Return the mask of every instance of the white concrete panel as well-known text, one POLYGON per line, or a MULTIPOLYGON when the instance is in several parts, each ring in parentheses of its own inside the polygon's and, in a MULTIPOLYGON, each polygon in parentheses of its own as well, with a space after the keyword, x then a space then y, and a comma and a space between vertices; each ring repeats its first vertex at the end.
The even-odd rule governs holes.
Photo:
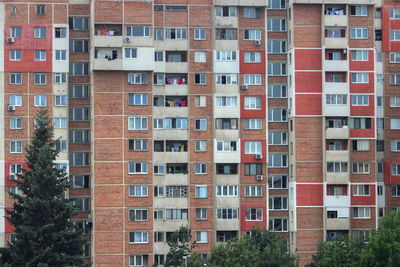
POLYGON ((239 130, 215 130, 215 138, 218 140, 238 140, 239 138, 239 130))
POLYGON ((327 210, 338 210, 338 217, 347 217, 345 216, 339 216, 339 208, 341 213, 342 214, 347 215, 348 218, 348 207, 350 207, 350 195, 346 195, 348 196, 325 196, 325 205, 327 208, 327 210), (347 213, 345 213, 346 211, 346 209, 341 209, 338 207, 347 207, 347 213))
POLYGON ((214 50, 214 72, 217 73, 238 73, 240 72, 239 57, 239 51, 237 50, 233 50, 236 51, 236 55, 237 59, 234 61, 217 61, 216 58, 216 50, 214 50))
POLYGON ((153 161, 163 163, 161 162, 176 163, 183 163, 188 162, 188 152, 154 152, 153 155, 153 161))
MULTIPOLYGON (((3 25, 4 19, 4 4, 2 3, 0 3, 0 55, 2 55, 0 62, 0 72, 4 72, 4 23, 3 25)), ((3 83, 0 85, 3 86, 3 83)))
POLYGON ((215 50, 228 51, 235 51, 239 50, 239 44, 238 40, 216 40, 215 43, 215 50))
POLYGON ((240 198, 238 197, 216 197, 216 207, 218 208, 222 208, 239 207, 240 205, 240 198))
POLYGON ((157 51, 168 50, 188 50, 189 45, 188 44, 188 40, 172 40, 166 39, 162 41, 155 41, 154 44, 156 48, 157 51))
MULTIPOLYGON (((137 58, 129 59, 125 58, 125 54, 123 57, 123 70, 135 70, 146 71, 150 71, 154 70, 154 48, 150 47, 137 47, 137 58)), ((123 54, 126 52, 124 51, 123 50, 123 54)))
POLYGON ((233 175, 221 175, 217 174, 215 180, 216 178, 216 184, 221 185, 235 185, 239 184, 240 180, 239 174, 233 175))
POLYGON ((216 29, 217 28, 238 28, 238 18, 237 16, 233 17, 228 17, 218 16, 213 17, 216 19, 214 21, 216 29))
POLYGON ((67 24, 54 24, 53 26, 52 43, 53 41, 52 60, 52 71, 55 72, 68 73, 69 71, 69 25, 67 24), (55 28, 58 28, 56 27, 61 27, 66 28, 66 37, 64 38, 55 38, 55 28), (60 61, 56 61, 56 50, 65 50, 66 52, 66 60, 60 61))
POLYGON ((188 130, 154 130, 153 133, 153 139, 155 140, 159 139, 172 140, 188 140, 189 138, 188 139, 189 133, 188 135, 188 130))
POLYGON ((178 117, 188 117, 189 112, 188 111, 189 108, 187 107, 154 107, 154 111, 153 116, 155 118, 159 118, 178 117))
POLYGON ((234 231, 235 230, 239 230, 240 228, 240 223, 239 219, 218 219, 216 220, 217 224, 216 228, 217 232, 219 230, 231 231, 230 230, 234 231))
POLYGON ((184 209, 189 207, 189 201, 187 197, 185 198, 161 198, 157 197, 159 198, 154 198, 153 203, 155 209, 176 209, 180 208, 184 209))

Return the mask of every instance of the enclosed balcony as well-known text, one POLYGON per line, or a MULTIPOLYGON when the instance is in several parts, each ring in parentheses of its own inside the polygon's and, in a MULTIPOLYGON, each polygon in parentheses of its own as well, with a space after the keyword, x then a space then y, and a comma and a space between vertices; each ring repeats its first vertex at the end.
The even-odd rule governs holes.
POLYGON ((327 140, 326 143, 326 161, 345 161, 349 160, 349 153, 347 145, 347 140, 327 140))
POLYGON ((155 95, 153 98, 154 114, 155 117, 163 117, 166 115, 173 117, 180 117, 178 116, 187 117, 188 115, 188 97, 185 95, 169 95, 165 96, 159 95, 155 95))
POLYGON ((347 139, 349 138, 349 134, 348 121, 346 117, 327 117, 326 120, 326 131, 325 135, 326 139, 347 139))
POLYGON ((165 70, 168 70, 168 72, 175 73, 183 73, 187 72, 188 68, 187 59, 187 52, 185 51, 166 51, 165 54, 166 59, 165 66, 165 70))
POLYGON ((326 180, 328 184, 345 184, 349 182, 349 178, 348 161, 343 159, 342 161, 327 161, 326 164, 326 180))
POLYGON ((346 28, 344 27, 326 27, 325 30, 325 47, 328 48, 340 48, 342 49, 347 48, 348 42, 346 36, 346 28))
POLYGON ((94 46, 97 47, 122 47, 123 43, 122 29, 122 25, 120 24, 96 24, 95 27, 94 46))
POLYGON ((326 49, 325 52, 325 57, 323 63, 324 64, 323 69, 328 72, 334 72, 347 71, 349 70, 349 66, 347 54, 347 49, 326 49))
POLYGON ((123 49, 119 48, 114 47, 116 48, 95 48, 95 56, 93 64, 93 69, 96 70, 123 70, 122 50, 123 49))
POLYGON ((325 5, 325 14, 324 18, 325 22, 325 26, 335 26, 335 27, 339 26, 346 27, 347 25, 347 17, 348 17, 346 13, 346 5, 325 5))

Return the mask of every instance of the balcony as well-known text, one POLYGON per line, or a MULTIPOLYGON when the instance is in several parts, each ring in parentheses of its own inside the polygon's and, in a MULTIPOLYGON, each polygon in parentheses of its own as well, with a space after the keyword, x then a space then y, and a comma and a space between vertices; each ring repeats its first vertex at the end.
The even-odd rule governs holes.
POLYGON ((350 222, 349 218, 332 218, 334 219, 328 218, 326 222, 326 229, 331 230, 348 230, 350 227, 350 222))
POLYGON ((215 19, 215 27, 218 28, 238 28, 238 18, 237 16, 233 17, 228 17, 216 16, 215 19))
POLYGON ((237 148, 237 151, 223 152, 214 151, 214 162, 217 163, 240 163, 240 148, 237 148))
POLYGON ((347 60, 324 60, 323 62, 324 66, 323 67, 325 71, 333 72, 344 71, 349 71, 349 65, 347 60))
POLYGON ((188 72, 188 63, 186 62, 166 62, 165 65, 165 70, 166 70, 171 73, 183 73, 188 72))
POLYGON ((343 128, 328 128, 326 129, 325 138, 328 139, 348 139, 349 137, 349 128, 346 126, 341 127, 343 128))
POLYGON ((347 184, 349 181, 349 172, 326 172, 326 180, 327 184, 347 184))
POLYGON ((326 161, 348 161, 349 159, 349 154, 348 150, 337 150, 333 151, 327 150, 326 153, 326 161))
POLYGON ((94 46, 97 47, 121 47, 123 46, 122 25, 120 24, 96 24, 95 27, 94 46))
POLYGON ((348 94, 349 92, 349 84, 346 82, 324 82, 323 85, 323 90, 325 93, 334 94, 348 94))
POLYGON ((328 207, 349 207, 350 205, 350 197, 347 195, 329 195, 325 196, 325 206, 328 207))
POLYGON ((339 26, 346 27, 347 25, 347 21, 346 6, 344 5, 325 5, 325 17, 324 15, 325 26, 335 26, 335 27, 339 26))
POLYGON ((325 40, 325 47, 328 48, 336 48, 343 49, 347 48, 348 44, 347 38, 332 38, 326 37, 325 40))

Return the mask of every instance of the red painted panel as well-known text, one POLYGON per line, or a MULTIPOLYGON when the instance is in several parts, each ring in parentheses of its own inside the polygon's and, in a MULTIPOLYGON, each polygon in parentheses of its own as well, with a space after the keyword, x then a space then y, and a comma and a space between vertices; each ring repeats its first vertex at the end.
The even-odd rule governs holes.
POLYGON ((369 106, 355 106, 351 105, 350 108, 350 112, 351 116, 374 116, 375 112, 374 103, 374 97, 375 96, 371 95, 369 97, 369 106))
POLYGON ((256 227, 257 227, 258 224, 263 231, 264 228, 267 229, 267 212, 266 206, 262 205, 248 205, 244 206, 241 206, 241 230, 243 231, 247 231, 252 230, 253 226, 256 227), (245 209, 248 208, 263 208, 262 221, 246 221, 245 216, 245 209))
POLYGON ((322 92, 322 72, 295 72, 295 88, 296 92, 322 92))
POLYGON ((241 112, 241 118, 265 118, 266 116, 266 96, 264 95, 241 95, 241 108, 240 106, 241 112), (247 96, 260 96, 261 98, 261 109, 244 109, 245 103, 244 97, 247 96))
POLYGON ((322 115, 322 95, 320 94, 296 94, 295 98, 296 108, 296 115, 322 115))
POLYGON ((296 49, 295 52, 295 69, 298 70, 322 70, 322 50, 320 49, 296 49))
POLYGON ((265 51, 263 50, 253 50, 249 51, 240 51, 240 73, 244 73, 245 74, 249 73, 260 74, 264 74, 266 73, 265 60, 265 51), (260 52, 261 54, 261 63, 245 63, 244 60, 244 52, 260 52))
POLYGON ((350 80, 350 93, 374 93, 374 73, 372 72, 369 73, 369 82, 367 83, 352 83, 351 81, 351 77, 352 73, 350 72, 349 76, 350 80))
POLYGON ((368 53, 368 61, 355 61, 351 60, 351 54, 355 51, 351 50, 350 51, 350 71, 373 71, 374 69, 374 52, 373 50, 369 50, 368 53))
POLYGON ((6 24, 4 32, 5 36, 4 51, 4 67, 5 71, 32 72, 52 72, 52 33, 53 29, 51 24, 44 25, 16 24, 6 24), (15 43, 7 43, 6 38, 11 35, 9 33, 11 26, 21 26, 21 38, 15 38, 15 43), (22 61, 10 61, 9 56, 11 49, 20 49, 22 53, 22 61), (34 27, 46 27, 46 38, 34 38, 34 27), (34 50, 46 50, 46 61, 34 61, 34 50))
POLYGON ((266 140, 264 139, 241 139, 241 161, 244 163, 265 163, 266 161, 266 140), (256 159, 256 155, 254 154, 245 154, 245 141, 261 141, 262 143, 262 151, 263 159, 256 159))
POLYGON ((375 185, 370 185, 370 195, 368 196, 354 196, 353 193, 353 186, 351 186, 351 204, 352 206, 359 205, 375 205, 375 191, 376 193, 375 185))
POLYGON ((375 119, 373 118, 371 118, 371 129, 350 129, 350 137, 353 138, 375 138, 375 119))
POLYGON ((392 175, 392 169, 391 171, 392 164, 400 164, 400 161, 393 161, 385 160, 384 163, 384 175, 385 175, 384 179, 384 183, 388 185, 393 184, 400 184, 400 175, 392 175))
POLYGON ((296 205, 299 206, 322 206, 323 204, 323 184, 301 184, 297 183, 296 186, 296 205))
POLYGON ((390 8, 400 8, 400 5, 386 5, 382 6, 382 50, 386 52, 392 51, 399 52, 400 52, 400 42, 398 41, 390 41, 390 29, 400 29, 400 20, 396 19, 390 19, 390 8))

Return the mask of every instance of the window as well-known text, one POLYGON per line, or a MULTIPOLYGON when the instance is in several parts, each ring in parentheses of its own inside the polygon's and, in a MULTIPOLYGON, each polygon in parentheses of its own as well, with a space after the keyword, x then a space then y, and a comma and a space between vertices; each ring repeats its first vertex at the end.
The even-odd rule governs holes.
POLYGON ((353 162, 352 165, 352 172, 355 174, 369 174, 370 172, 370 163, 368 162, 353 162))
POLYGON ((129 266, 148 266, 148 255, 130 255, 129 260, 129 266))
POLYGON ((69 161, 71 166, 89 166, 89 153, 87 152, 75 152, 69 154, 69 161))
POLYGON ((131 84, 147 84, 148 80, 147 73, 129 73, 128 78, 128 83, 131 84))
POLYGON ((196 175, 203 174, 207 174, 207 164, 205 163, 196 163, 195 166, 195 173, 196 175))
POLYGON ((166 186, 166 197, 175 198, 188 197, 188 186, 166 186))
POLYGON ((20 117, 11 117, 10 120, 10 129, 22 129, 22 118, 20 117))
POLYGON ((286 122, 287 120, 287 110, 282 108, 269 108, 268 111, 268 121, 271 122, 286 122))
POLYGON ((267 52, 270 53, 285 53, 287 52, 287 48, 286 41, 284 40, 268 40, 267 43, 267 52))
POLYGON ((268 179, 268 185, 269 189, 287 189, 288 182, 288 178, 287 176, 279 175, 275 175, 273 176, 269 176, 268 179))
POLYGON ((58 61, 65 61, 67 59, 66 56, 66 50, 55 50, 55 60, 58 61))
POLYGON ((67 29, 64 27, 57 27, 55 28, 55 32, 54 34, 55 38, 66 38, 67 34, 67 29))
POLYGON ((188 218, 188 210, 186 209, 167 209, 166 212, 166 219, 169 220, 187 220, 188 218))
POLYGON ((34 84, 37 85, 45 85, 46 83, 46 73, 34 73, 34 84))
POLYGON ((54 120, 54 128, 67 128, 66 125, 66 118, 59 117, 55 117, 54 120))
POLYGON ((206 104, 206 96, 202 95, 197 95, 199 96, 195 96, 195 107, 204 107, 208 106, 206 104))
POLYGON ((15 179, 17 179, 17 175, 21 175, 22 173, 22 164, 10 164, 10 180, 15 179))
POLYGON ((22 106, 22 95, 17 95, 11 94, 10 97, 10 105, 15 106, 22 106))
POLYGON ((207 220, 207 208, 197 208, 195 209, 196 215, 196 220, 207 220))
POLYGON ((162 29, 154 29, 154 39, 158 41, 162 41, 164 38, 164 30, 162 29))
POLYGON ((353 218, 358 218, 362 219, 365 218, 370 218, 370 208, 368 207, 354 207, 353 210, 353 218))
POLYGON ((153 118, 153 129, 163 129, 164 127, 164 119, 160 118, 153 118))
POLYGON ((22 73, 10 73, 10 84, 18 85, 22 84, 22 73))
POLYGON ((204 28, 195 28, 194 31, 194 40, 206 40, 206 29, 204 28))
POLYGON ((261 197, 262 195, 262 186, 258 186, 252 185, 254 186, 245 186, 244 190, 245 192, 245 196, 248 197, 261 197))
POLYGON ((130 139, 128 143, 130 152, 131 151, 147 151, 148 149, 148 140, 146 139, 130 139))
POLYGON ((19 49, 17 50, 10 50, 10 60, 13 61, 21 61, 21 50, 19 49))
POLYGON ((217 219, 237 219, 238 217, 238 209, 236 208, 217 208, 217 219))
POLYGON ((384 148, 385 144, 384 140, 377 140, 376 143, 376 151, 379 152, 384 152, 384 148))
POLYGON ((196 140, 195 143, 195 151, 198 152, 206 152, 207 150, 207 141, 205 140, 196 140))
POLYGON ((148 186, 146 185, 130 185, 129 188, 129 196, 134 197, 147 197, 148 195, 148 186))
POLYGON ((147 174, 148 172, 148 163, 146 162, 129 162, 129 174, 147 174))
POLYGON ((89 119, 89 108, 87 107, 76 107, 72 108, 69 108, 69 120, 72 121, 88 121, 89 119))
POLYGON ((392 164, 392 175, 400 175, 400 164, 392 164))
POLYGON ((147 105, 148 103, 148 95, 146 94, 129 94, 128 97, 128 105, 147 105))
POLYGON ((232 6, 219 6, 215 7, 215 14, 216 16, 231 17, 235 17, 237 12, 236 11, 236 7, 232 6))
POLYGON ((205 185, 199 185, 195 187, 195 197, 198 198, 207 198, 207 186, 205 185))
POLYGON ((55 150, 61 152, 66 152, 67 150, 67 141, 65 140, 56 140, 55 146, 55 150))
POLYGON ((368 50, 351 50, 351 57, 352 61, 368 61, 368 50))
POLYGON ((350 31, 350 35, 351 39, 368 39, 368 28, 351 28, 350 31))
POLYGON ((235 61, 237 60, 237 56, 236 51, 216 51, 216 60, 219 61, 235 61))
POLYGON ((237 74, 216 74, 216 83, 220 85, 232 85, 237 84, 237 74))
POLYGON ((400 74, 390 74, 390 85, 400 85, 400 74))
POLYGON ((244 103, 244 108, 249 110, 252 109, 261 109, 261 97, 259 96, 253 96, 251 97, 245 97, 244 99, 245 105, 244 103))
POLYGON ((219 107, 237 107, 237 97, 235 96, 217 96, 216 99, 216 106, 219 107))
POLYGON ((193 82, 197 85, 205 85, 206 83, 206 74, 204 73, 196 73, 195 76, 195 82, 193 82))
POLYGON ((352 95, 352 105, 355 106, 368 106, 369 104, 369 96, 367 95, 352 95))
POLYGON ((390 145, 391 143, 391 151, 394 152, 399 152, 400 150, 400 140, 391 140, 390 145))
POLYGON ((390 12, 389 14, 391 19, 400 19, 400 8, 390 8, 390 12))
POLYGON ((390 96, 390 107, 400 107, 400 95, 396 96, 390 96))
POLYGON ((262 142, 260 141, 245 141, 245 154, 261 154, 262 152, 262 148, 261 150, 262 144, 262 142))
POLYGON ((350 9, 350 15, 353 16, 366 16, 368 15, 367 6, 351 6, 350 9))
POLYGON ((129 220, 138 221, 147 221, 148 219, 148 209, 130 209, 129 212, 129 220))
POLYGON ((262 163, 246 163, 245 166, 245 170, 244 172, 246 176, 249 176, 262 175, 262 163))
POLYGON ((21 27, 19 26, 12 26, 14 27, 10 27, 10 37, 17 38, 21 38, 21 27))
POLYGON ((54 73, 54 83, 59 84, 63 84, 67 83, 67 74, 65 73, 54 73))
POLYGON ((355 151, 369 151, 370 149, 370 141, 368 140, 353 140, 352 143, 352 150, 355 151))
POLYGON ((268 63, 268 75, 275 76, 284 76, 287 74, 286 69, 286 63, 284 62, 270 62, 272 63, 268 63))
POLYGON ((39 15, 44 15, 45 13, 46 6, 44 5, 36 5, 36 14, 39 15))
POLYGON ((195 130, 199 130, 203 131, 207 130, 207 119, 203 118, 196 118, 195 121, 195 130))
POLYGON ((365 73, 354 73, 353 71, 352 76, 352 83, 368 83, 369 81, 369 77, 368 73, 364 72, 365 73))
POLYGON ((269 131, 268 134, 268 144, 271 145, 287 145, 287 132, 279 132, 269 131))
POLYGON ((194 62, 202 62, 200 63, 206 62, 206 52, 204 51, 195 51, 194 54, 194 62))
POLYGON ((400 129, 400 119, 395 118, 391 118, 390 121, 390 129, 394 130, 396 129, 400 129))
POLYGON ((288 167, 288 160, 287 155, 283 154, 269 154, 268 157, 268 167, 275 168, 283 168, 288 167))
POLYGON ((244 18, 260 18, 261 16, 261 10, 262 12, 261 8, 248 7, 246 8, 245 6, 244 11, 244 18))
POLYGON ((166 118, 165 121, 165 128, 168 129, 188 129, 187 118, 166 118))
POLYGON ((34 106, 37 106, 42 107, 46 106, 46 95, 35 95, 34 98, 34 106))
MULTIPOLYGON (((164 79, 164 74, 162 73, 155 73, 154 76, 154 82, 153 80, 154 85, 164 85, 165 80, 164 79)), ((161 96, 160 98, 162 98, 161 96)))
POLYGON ((195 234, 195 239, 196 243, 205 243, 209 242, 207 240, 207 231, 196 231, 195 234))
POLYGON ((269 221, 269 230, 273 232, 287 232, 288 230, 288 219, 280 218, 271 218, 269 221))
POLYGON ((227 28, 229 29, 216 29, 216 40, 236 40, 237 38, 236 29, 231 29, 227 28))
POLYGON ((162 164, 154 164, 153 167, 153 174, 158 175, 164 175, 165 171, 164 169, 165 169, 164 165, 162 164))
POLYGON ((262 208, 246 208, 245 211, 245 220, 248 221, 262 221, 263 219, 263 212, 262 208))
POLYGON ((217 118, 216 121, 216 129, 237 129, 237 119, 233 118, 217 118))
POLYGON ((10 140, 10 153, 22 153, 22 141, 20 140, 10 140))
POLYGON ((217 185, 216 188, 217 194, 215 195, 219 196, 223 196, 232 197, 238 196, 238 186, 236 185, 217 185))
POLYGON ((150 27, 148 26, 129 26, 127 27, 126 28, 126 34, 127 36, 140 37, 149 37, 150 35, 150 27))
POLYGON ((74 205, 77 209, 78 212, 88 212, 90 209, 90 199, 88 198, 76 198, 74 201, 74 205))
POLYGON ((148 118, 146 117, 129 117, 128 122, 128 130, 147 130, 148 128, 148 118))
POLYGON ((89 41, 90 40, 70 40, 69 43, 69 52, 72 53, 88 53, 89 41))
POLYGON ((154 232, 154 242, 165 242, 165 233, 163 232, 154 232))
POLYGON ((89 63, 85 62, 70 62, 69 65, 69 75, 76 76, 87 76, 89 73, 88 68, 89 70, 89 63))
POLYGON ((247 85, 261 85, 262 83, 261 78, 261 74, 245 74, 244 77, 244 84, 247 85))
POLYGON ((75 129, 69 131, 69 142, 73 144, 84 144, 89 143, 89 130, 81 130, 75 129))
POLYGON ((245 29, 244 32, 244 40, 261 40, 261 30, 259 29, 245 29))
POLYGON ((125 58, 130 59, 138 58, 137 57, 137 48, 125 48, 125 58))
POLYGON ((390 63, 400 63, 400 52, 390 52, 389 55, 390 63))
POLYGON ((89 188, 89 182, 90 176, 88 175, 74 175, 72 176, 73 184, 73 188, 89 188))
POLYGON ((220 152, 232 152, 237 151, 237 142, 235 141, 217 141, 217 151, 220 152))
POLYGON ((155 62, 162 62, 164 61, 163 57, 164 59, 163 52, 161 51, 156 51, 155 54, 155 62))
POLYGON ((233 164, 226 163, 228 164, 216 164, 216 173, 219 174, 227 175, 232 174, 236 174, 238 173, 237 164, 233 163, 233 164))
POLYGON ((327 162, 327 171, 328 173, 339 172, 347 172, 348 170, 347 166, 347 162, 327 162))
POLYGON ((44 27, 35 27, 34 30, 34 37, 37 38, 46 38, 46 28, 44 27))
POLYGON ((343 94, 344 95, 340 94, 336 95, 337 94, 327 94, 326 97, 326 104, 328 105, 332 105, 347 104, 347 95, 343 94))
POLYGON ((400 185, 392 185, 392 197, 400 197, 400 185))
POLYGON ((245 119, 244 124, 244 129, 249 130, 258 130, 262 129, 262 120, 260 119, 245 119))
POLYGON ((174 5, 172 6, 165 6, 165 10, 168 11, 187 11, 187 6, 178 6, 174 5))
POLYGON ((287 210, 288 208, 288 198, 286 197, 270 197, 269 200, 269 209, 272 210, 287 210))
POLYGON ((260 63, 261 61, 261 52, 244 52, 244 62, 247 63, 260 63))
POLYGON ((154 196, 157 197, 164 197, 164 186, 155 186, 153 187, 154 191, 154 196))
POLYGON ((286 31, 286 19, 282 18, 268 18, 267 21, 267 31, 270 32, 277 32, 286 31))
POLYGON ((369 196, 370 194, 370 185, 353 185, 353 196, 369 196))
POLYGON ((268 0, 268 9, 285 9, 286 7, 286 1, 284 0, 268 0))
POLYGON ((351 118, 350 121, 350 125, 351 129, 371 129, 371 118, 351 118))
POLYGON ((165 31, 165 39, 171 39, 182 40, 186 40, 187 38, 187 29, 185 28, 166 28, 165 31))

